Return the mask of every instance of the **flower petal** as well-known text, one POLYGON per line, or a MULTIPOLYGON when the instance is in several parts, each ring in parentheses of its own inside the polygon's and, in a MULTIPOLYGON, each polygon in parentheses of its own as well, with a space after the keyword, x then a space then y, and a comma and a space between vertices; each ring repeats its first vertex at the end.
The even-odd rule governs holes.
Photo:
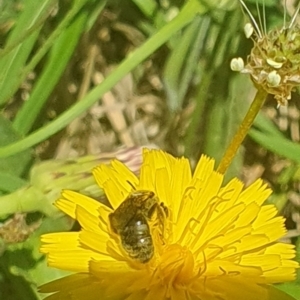
POLYGON ((219 204, 217 208, 218 211, 222 211, 227 209, 237 204, 242 202, 240 198, 240 195, 244 186, 244 185, 241 181, 236 178, 234 178, 224 187, 220 189, 220 193, 219 191, 218 196, 219 197, 226 200, 219 204))
POLYGON ((170 155, 162 151, 156 151, 154 150, 150 151, 144 148, 144 162, 141 169, 139 189, 154 191, 159 199, 159 201, 164 203, 169 208, 172 213, 173 222, 177 221, 180 206, 183 193, 190 182, 192 177, 189 162, 186 158, 175 159, 170 155))
POLYGON ((86 248, 91 250, 97 253, 102 255, 102 259, 105 260, 114 260, 109 252, 107 248, 107 243, 110 238, 111 238, 108 234, 104 233, 105 232, 99 233, 91 232, 86 230, 82 230, 79 234, 80 243, 86 248))
POLYGON ((214 205, 218 200, 218 195, 221 185, 224 176, 214 171, 213 172, 214 161, 204 156, 202 156, 196 168, 196 170, 189 188, 185 190, 179 211, 180 211, 180 215, 174 229, 174 240, 185 244, 189 243, 188 239, 189 235, 184 234, 188 232, 193 234, 191 228, 195 226, 204 228, 209 219, 210 216, 214 209, 214 205), (185 242, 181 239, 185 236, 185 242))
MULTIPOLYGON (((81 227, 89 231, 92 231, 97 233, 100 235, 102 235, 104 226, 101 227, 100 225, 101 220, 100 220, 98 215, 99 213, 96 215, 91 214, 91 213, 81 206, 77 206, 76 211, 76 218, 79 223, 80 223, 81 227)), ((108 231, 107 227, 106 230, 107 231, 108 231)), ((107 233, 106 236, 108 236, 107 233)))
POLYGON ((100 285, 98 280, 97 280, 87 273, 79 273, 77 274, 71 275, 54 281, 47 284, 43 285, 38 290, 43 293, 50 293, 54 292, 55 293, 45 298, 45 299, 50 300, 98 300, 101 293, 102 286, 100 285))
POLYGON ((126 182, 128 182, 133 186, 135 187, 136 186, 139 184, 139 180, 133 172, 124 164, 117 160, 112 160, 111 163, 112 169, 113 167, 115 171, 123 177, 126 178, 126 182))
POLYGON ((103 286, 102 295, 103 299, 124 299, 128 295, 147 288, 149 284, 149 277, 147 272, 145 268, 139 270, 135 270, 131 268, 126 262, 122 261, 115 261, 112 265, 112 261, 98 261, 92 260, 90 263, 90 272, 98 278, 103 286))
POLYGON ((113 165, 117 166, 117 170, 110 166, 103 164, 97 167, 93 170, 93 174, 99 186, 104 189, 106 195, 110 203, 115 210, 121 203, 125 199, 135 186, 137 182, 132 172, 127 168, 123 164, 123 168, 121 165, 122 163, 115 161, 113 165))
POLYGON ((171 173, 170 164, 170 159, 168 155, 164 152, 159 150, 155 150, 143 149, 143 164, 141 168, 140 175, 140 180, 139 189, 144 190, 156 191, 156 172, 159 170, 165 170, 166 180, 168 179, 171 173))
POLYGON ((248 187, 241 193, 240 197, 240 201, 245 202, 243 203, 248 204, 254 201, 260 206, 265 202, 272 192, 271 190, 267 188, 267 184, 266 186, 261 179, 257 179, 253 184, 248 187))
POLYGON ((99 202, 89 197, 79 193, 69 190, 65 190, 61 193, 63 198, 59 199, 55 202, 55 205, 61 210, 74 219, 76 218, 76 206, 79 205, 83 207, 91 214, 97 216, 99 207, 103 205, 99 202))
POLYGON ((67 232, 65 233, 60 233, 46 234, 41 236, 41 241, 43 244, 40 249, 41 252, 47 254, 48 262, 49 266, 61 269, 66 270, 77 272, 88 272, 88 265, 92 256, 96 259, 101 259, 103 256, 92 251, 87 249, 83 249, 80 244, 79 239, 79 232, 67 232))

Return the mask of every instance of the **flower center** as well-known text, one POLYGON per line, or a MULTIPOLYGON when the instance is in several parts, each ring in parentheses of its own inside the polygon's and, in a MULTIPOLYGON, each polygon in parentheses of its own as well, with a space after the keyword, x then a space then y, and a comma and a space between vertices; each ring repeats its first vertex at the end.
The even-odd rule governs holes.
POLYGON ((195 276, 194 271, 194 258, 191 252, 187 248, 182 246, 178 244, 172 244, 164 247, 163 251, 160 257, 160 262, 157 269, 159 276, 164 283, 168 285, 172 284, 175 285, 185 284, 186 283, 195 276))

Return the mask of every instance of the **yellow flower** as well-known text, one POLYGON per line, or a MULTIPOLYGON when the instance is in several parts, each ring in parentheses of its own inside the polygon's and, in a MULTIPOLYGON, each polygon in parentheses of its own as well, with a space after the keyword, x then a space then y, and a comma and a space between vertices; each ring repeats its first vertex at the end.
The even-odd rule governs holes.
POLYGON ((230 181, 226 186, 222 187, 223 175, 214 171, 214 160, 202 155, 193 176, 188 160, 184 158, 177 159, 162 151, 154 150, 144 150, 143 161, 139 178, 120 162, 114 159, 109 166, 103 164, 93 170, 94 176, 99 186, 103 188, 111 204, 110 208, 90 198, 72 191, 64 191, 61 198, 56 203, 57 207, 79 222, 81 226, 80 232, 70 232, 47 234, 42 236, 41 252, 47 254, 49 266, 78 273, 41 286, 41 292, 47 293, 56 292, 46 299, 81 299, 85 300, 100 299, 154 300, 168 299, 177 300, 199 299, 203 300, 268 299, 293 299, 271 287, 271 283, 294 280, 297 263, 293 260, 295 253, 294 246, 277 242, 286 232, 283 218, 276 216, 278 210, 272 205, 262 205, 271 192, 260 179, 243 191, 243 184, 236 178, 230 181), (153 191, 166 208, 162 231, 158 221, 150 219, 149 224, 155 252, 152 258, 146 264, 130 257, 122 246, 119 235, 113 232, 110 223, 110 216, 133 191, 153 191))

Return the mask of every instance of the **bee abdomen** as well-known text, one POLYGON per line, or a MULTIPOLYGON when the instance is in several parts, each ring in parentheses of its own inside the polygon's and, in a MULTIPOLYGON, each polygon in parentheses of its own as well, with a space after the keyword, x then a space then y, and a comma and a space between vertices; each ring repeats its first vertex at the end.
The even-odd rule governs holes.
POLYGON ((143 263, 148 262, 153 256, 154 252, 154 248, 152 238, 150 232, 149 226, 144 216, 138 213, 127 225, 124 230, 120 233, 123 248, 128 254, 132 258, 138 260, 143 263))

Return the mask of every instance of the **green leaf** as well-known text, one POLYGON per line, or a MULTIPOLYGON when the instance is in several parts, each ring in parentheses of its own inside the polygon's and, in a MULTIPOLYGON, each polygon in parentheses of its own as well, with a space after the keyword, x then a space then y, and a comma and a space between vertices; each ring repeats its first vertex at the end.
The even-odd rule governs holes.
MULTIPOLYGON (((26 150, 21 152, 17 155, 8 156, 7 158, 0 158, 0 172, 10 175, 16 176, 18 177, 22 175, 28 166, 31 159, 31 154, 30 150, 26 150)), ((2 116, 0 114, 0 145, 3 146, 19 140, 21 136, 12 128, 12 124, 2 116)), ((15 183, 17 186, 18 184, 16 181, 15 183)))
POLYGON ((280 137, 277 135, 273 135, 269 132, 265 130, 263 129, 265 128, 259 128, 264 131, 262 131, 255 129, 251 129, 249 132, 249 136, 255 141, 267 149, 271 151, 276 154, 289 159, 295 162, 300 163, 300 145, 295 143, 284 137, 280 137))
POLYGON ((300 284, 296 282, 287 282, 280 284, 276 285, 277 288, 283 291, 287 294, 293 297, 294 297, 295 300, 300 300, 300 284))
POLYGON ((269 134, 270 135, 280 137, 284 137, 284 136, 280 130, 277 127, 270 119, 266 117, 261 113, 259 113, 256 118, 254 122, 254 127, 255 127, 269 134))
POLYGON ((176 43, 177 45, 172 51, 168 58, 164 71, 164 76, 163 78, 167 95, 168 105, 171 112, 177 111, 182 108, 183 101, 186 91, 194 73, 196 66, 195 61, 197 61, 200 54, 207 26, 203 26, 201 18, 197 16, 181 35, 178 35, 176 43), (203 31, 203 27, 205 27, 205 32, 203 31))
MULTIPOLYGON (((24 300, 33 300, 38 299, 37 296, 32 289, 29 282, 22 276, 18 275, 12 273, 11 268, 15 261, 11 261, 10 252, 6 251, 0 258, 0 299, 11 300, 21 299, 24 300)), ((23 254, 19 257, 27 260, 23 254)))
POLYGON ((146 16, 149 18, 151 18, 157 8, 157 4, 156 1, 152 0, 132 0, 132 2, 134 2, 144 14, 146 16))
POLYGON ((0 88, 1 92, 0 97, 0 105, 6 103, 19 87, 23 79, 20 75, 27 60, 32 51, 34 45, 39 34, 41 26, 40 21, 50 12, 50 8, 57 0, 47 0, 43 1, 29 0, 24 2, 24 9, 21 14, 17 19, 17 22, 9 37, 5 47, 0 54, 0 88), (11 50, 7 55, 3 55, 7 52, 7 49, 11 50))
POLYGON ((22 134, 28 133, 34 123, 40 112, 61 76, 72 54, 85 27, 85 24, 88 18, 88 13, 86 10, 82 9, 73 21, 62 33, 57 39, 52 49, 51 50, 50 57, 31 94, 30 98, 25 102, 22 108, 17 115, 14 122, 14 128, 22 134))
POLYGON ((4 192, 8 192, 10 193, 25 185, 26 185, 27 182, 24 180, 16 176, 9 174, 8 174, 5 172, 0 171, 0 190, 4 192))

